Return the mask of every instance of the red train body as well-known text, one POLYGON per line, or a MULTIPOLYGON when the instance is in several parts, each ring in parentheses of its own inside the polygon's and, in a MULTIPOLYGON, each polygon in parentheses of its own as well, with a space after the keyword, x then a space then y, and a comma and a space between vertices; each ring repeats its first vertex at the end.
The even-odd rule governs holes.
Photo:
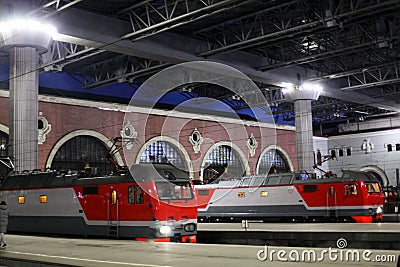
POLYGON ((77 174, 63 175, 58 175, 54 172, 39 172, 11 175, 2 183, 0 190, 3 199, 7 201, 9 208, 9 231, 18 232, 107 236, 130 238, 140 240, 195 242, 197 230, 197 217, 196 198, 193 192, 191 183, 187 174, 170 165, 164 164, 139 164, 132 167, 133 178, 131 174, 113 176, 80 178, 77 174), (159 187, 169 185, 176 193, 172 198, 159 197, 159 187))
POLYGON ((310 179, 309 175, 305 174, 286 173, 263 176, 244 177, 239 181, 223 181, 218 184, 198 185, 194 186, 198 196, 199 208, 199 220, 204 221, 247 219, 275 219, 346 220, 361 222, 369 222, 382 219, 382 210, 384 198, 380 184, 373 176, 363 172, 343 171, 343 176, 323 179, 310 179))

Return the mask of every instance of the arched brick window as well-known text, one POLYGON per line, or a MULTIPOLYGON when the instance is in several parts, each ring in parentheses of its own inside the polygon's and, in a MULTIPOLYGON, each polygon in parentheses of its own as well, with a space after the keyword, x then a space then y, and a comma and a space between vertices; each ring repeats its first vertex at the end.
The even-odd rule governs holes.
POLYGON ((107 160, 108 149, 102 141, 92 136, 87 136, 83 135, 81 136, 77 136, 70 139, 61 146, 56 153, 52 162, 51 167, 53 169, 70 170, 83 170, 88 163, 93 173, 102 174, 108 174, 115 171, 115 167, 107 160))
POLYGON ((242 163, 238 154, 231 146, 225 145, 221 145, 214 148, 208 155, 205 161, 203 173, 203 181, 208 182, 216 182, 220 180, 227 180, 240 179, 245 173, 242 163))
POLYGON ((262 156, 260 160, 258 170, 258 174, 263 174, 270 173, 274 171, 275 168, 276 172, 290 172, 291 170, 288 160, 284 154, 280 151, 276 149, 268 149, 262 156))
POLYGON ((186 162, 182 153, 175 145, 167 141, 155 141, 147 146, 140 158, 140 162, 163 163, 170 163, 183 170, 187 170, 186 162))

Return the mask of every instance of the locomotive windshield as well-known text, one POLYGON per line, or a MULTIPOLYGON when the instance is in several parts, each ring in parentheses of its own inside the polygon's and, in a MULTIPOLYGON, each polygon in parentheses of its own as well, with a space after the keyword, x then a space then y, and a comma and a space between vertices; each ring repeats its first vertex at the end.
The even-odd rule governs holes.
POLYGON ((192 185, 188 182, 156 182, 156 186, 159 198, 161 200, 179 199, 184 200, 189 199, 193 199, 193 194, 191 186, 192 185))
POLYGON ((379 193, 381 192, 379 184, 376 182, 374 183, 366 183, 366 186, 368 193, 379 193))

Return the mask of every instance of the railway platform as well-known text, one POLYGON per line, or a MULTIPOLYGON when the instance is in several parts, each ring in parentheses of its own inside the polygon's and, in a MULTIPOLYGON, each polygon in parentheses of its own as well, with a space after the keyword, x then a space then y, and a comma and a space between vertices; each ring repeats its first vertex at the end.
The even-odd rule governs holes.
POLYGON ((255 221, 248 221, 248 223, 198 223, 198 242, 205 243, 228 244, 272 245, 279 246, 291 246, 296 247, 300 246, 311 247, 334 247, 338 239, 345 239, 349 248, 370 249, 377 249, 400 250, 400 224, 396 223, 373 223, 369 224, 351 223, 262 223, 255 221))
POLYGON ((320 247, 312 249, 268 246, 201 244, 161 243, 145 242, 139 242, 128 240, 91 239, 14 235, 7 234, 9 247, 0 250, 0 266, 17 267, 76 266, 116 267, 121 266, 155 267, 168 266, 192 266, 228 266, 232 267, 239 266, 309 266, 310 263, 314 263, 318 266, 334 266, 338 264, 349 266, 398 266, 398 259, 400 251, 375 250, 367 251, 358 250, 359 259, 353 257, 351 260, 341 259, 340 253, 347 255, 345 246, 341 250, 334 246, 335 255, 329 255, 322 252, 328 249, 320 247), (368 251, 368 259, 363 255, 368 251))

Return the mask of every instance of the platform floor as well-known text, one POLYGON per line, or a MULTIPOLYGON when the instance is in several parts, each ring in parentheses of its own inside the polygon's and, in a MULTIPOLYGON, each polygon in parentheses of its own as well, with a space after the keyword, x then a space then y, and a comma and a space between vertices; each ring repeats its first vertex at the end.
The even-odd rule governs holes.
MULTIPOLYGON (((248 267, 257 266, 309 266, 310 262, 286 262, 275 259, 272 262, 269 258, 265 261, 260 261, 257 257, 257 253, 261 250, 265 251, 266 246, 219 245, 138 242, 126 240, 80 239, 36 236, 6 235, 9 244, 7 248, 0 250, 1 265, 10 266, 34 266, 23 264, 24 261, 49 263, 41 266, 67 266, 141 266, 145 267, 156 266, 191 266, 244 266, 248 267), (15 261, 21 262, 15 265, 15 261)), ((343 262, 338 260, 332 261, 327 254, 322 262, 313 262, 315 266, 333 266, 337 264, 355 266, 399 266, 393 259, 398 260, 399 251, 383 251, 373 250, 371 256, 371 262, 359 261, 343 262), (377 262, 375 255, 383 255, 387 258, 392 257, 390 262, 377 262)), ((290 248, 268 247, 268 254, 273 249, 277 250, 282 249, 286 251, 286 258, 291 250, 298 250, 301 256, 301 248, 290 248)), ((314 248, 317 255, 325 248, 314 248)))
POLYGON ((336 245, 337 240, 343 238, 347 240, 349 248, 364 249, 400 250, 400 223, 375 223, 367 224, 345 223, 260 223, 249 221, 247 228, 243 227, 242 223, 198 223, 198 243, 212 244, 261 245, 267 244, 277 246, 302 247, 332 247, 336 245))
POLYGON ((248 229, 243 228, 241 223, 198 223, 198 231, 260 231, 283 232, 357 232, 363 232, 367 233, 371 232, 394 233, 400 233, 400 223, 373 223, 369 224, 355 223, 261 223, 248 221, 248 229))

